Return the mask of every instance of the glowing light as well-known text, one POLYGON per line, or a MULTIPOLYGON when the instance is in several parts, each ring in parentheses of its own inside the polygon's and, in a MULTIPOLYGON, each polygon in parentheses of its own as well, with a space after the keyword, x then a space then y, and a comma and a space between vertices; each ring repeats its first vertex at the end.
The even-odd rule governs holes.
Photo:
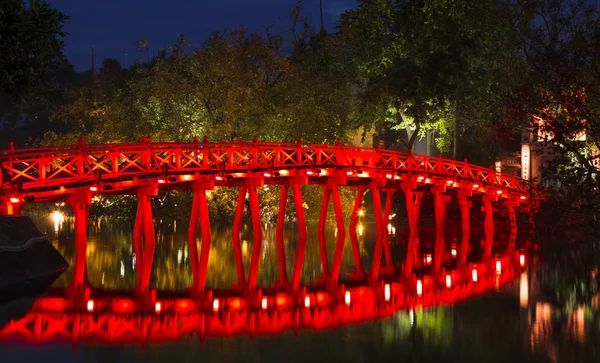
POLYGON ((419 278, 416 283, 416 291, 418 296, 421 296, 423 292, 423 287, 422 282, 419 278))
POLYGON ((271 173, 266 172, 262 174, 265 176, 263 177, 271 177, 272 176, 271 173))
POLYGON ((520 277, 520 285, 519 289, 520 301, 521 308, 522 307, 526 308, 528 304, 529 293, 528 284, 528 277, 526 272, 523 272, 520 277))
POLYGON ((500 195, 504 192, 502 190, 498 190, 495 192, 499 195, 500 195))
POLYGON ((305 308, 309 308, 311 303, 310 297, 309 296, 305 296, 304 301, 304 306, 305 308))
POLYGON ((414 309, 411 308, 409 311, 409 315, 410 325, 413 326, 414 326, 415 320, 415 314, 414 309))
POLYGON ((359 236, 363 236, 364 232, 364 228, 362 224, 359 224, 358 228, 359 236))
POLYGON ((214 299, 213 301, 213 305, 212 307, 214 312, 218 312, 219 310, 220 304, 219 299, 214 299))
POLYGON ((128 312, 132 310, 133 305, 131 301, 126 299, 120 299, 122 300, 117 300, 115 307, 118 313, 119 312, 128 312))
POLYGON ((528 198, 525 196, 520 196, 521 201, 522 200, 526 200, 528 198))
POLYGON ((165 183, 165 179, 159 179, 156 181, 160 184, 164 184, 165 183))
POLYGON ((192 305, 190 301, 186 299, 181 299, 183 300, 178 300, 176 304, 176 310, 180 312, 184 312, 189 311, 192 305))
POLYGON ((347 171, 346 174, 350 176, 354 174, 353 171, 347 171))
POLYGON ((452 246, 451 251, 451 256, 454 258, 458 257, 457 256, 457 250, 455 246, 452 246))
POLYGON ((282 176, 286 176, 289 175, 289 171, 287 170, 279 170, 279 174, 282 176))
POLYGON ((89 186, 89 190, 93 192, 95 192, 99 189, 95 186, 91 186, 90 188, 89 186))
POLYGON ((64 214, 58 211, 54 211, 56 212, 53 212, 52 217, 54 221, 54 226, 55 232, 58 232, 60 226, 64 221, 64 214))
POLYGON ((391 233, 392 231, 392 227, 391 223, 388 223, 387 227, 388 233, 392 234, 391 233))
POLYGON ((261 307, 264 311, 265 310, 268 308, 268 302, 266 297, 263 297, 261 301, 261 307))
POLYGON ((496 264, 496 274, 501 274, 502 269, 502 265, 500 260, 497 260, 495 266, 496 264))
POLYGON ((449 185, 453 185, 454 183, 454 181, 452 180, 447 180, 446 184, 449 185))
POLYGON ((451 288, 452 284, 452 279, 450 274, 447 274, 445 278, 446 287, 449 289, 451 288))
POLYGON ((156 302, 155 305, 155 312, 156 314, 160 314, 162 310, 162 306, 161 302, 156 302))
POLYGON ((345 294, 344 300, 346 305, 349 306, 350 306, 351 302, 351 295, 350 291, 346 291, 345 294))
POLYGON ((230 302, 230 306, 232 310, 239 310, 241 307, 242 303, 240 298, 235 298, 230 302))
POLYGON ((473 184, 473 189, 478 189, 479 187, 479 185, 477 184, 473 184))
POLYGON ((93 312, 95 303, 94 302, 93 300, 88 300, 87 303, 87 311, 89 312, 93 312))
POLYGON ((384 300, 387 301, 385 302, 390 301, 391 297, 391 291, 390 284, 385 284, 384 287, 384 300))
POLYGON ((14 203, 19 203, 20 201, 20 199, 15 197, 12 197, 9 199, 11 203, 16 204, 14 203))
POLYGON ((478 272, 476 268, 473 268, 472 271, 472 280, 473 282, 477 282, 478 280, 478 272))
POLYGON ((421 182, 425 180, 425 177, 423 176, 418 176, 417 179, 420 183, 421 182))
POLYGON ((393 175, 391 174, 386 174, 386 178, 388 179, 392 179, 393 177, 393 175))
POLYGON ((426 265, 430 265, 432 262, 432 255, 430 254, 426 254, 425 259, 426 265))
POLYGON ((525 180, 529 180, 530 174, 529 176, 530 166, 530 145, 528 144, 522 144, 521 157, 521 174, 522 172, 521 178, 525 180))
POLYGON ((123 261, 121 261, 120 264, 120 276, 123 277, 124 277, 125 271, 125 267, 123 261))
POLYGON ((360 216, 364 216, 365 213, 364 210, 359 210, 358 215, 360 216))
POLYGON ((395 175, 397 176, 394 176, 394 180, 400 180, 400 176, 399 175, 395 175))
POLYGON ((184 175, 181 175, 180 179, 186 181, 192 180, 193 178, 193 176, 188 174, 184 175))
POLYGON ((280 295, 276 297, 276 302, 277 306, 283 306, 287 304, 287 298, 284 296, 280 295))
POLYGON ((364 178, 369 177, 369 174, 365 172, 361 172, 363 173, 358 174, 358 177, 364 178))
POLYGON ((306 174, 309 175, 314 175, 314 172, 309 170, 310 171, 306 171, 306 174))
POLYGON ((521 267, 524 267, 525 265, 526 260, 525 259, 525 255, 521 253, 519 257, 519 262, 521 267))
POLYGON ((219 175, 215 176, 215 179, 218 181, 222 181, 223 179, 223 177, 219 175))

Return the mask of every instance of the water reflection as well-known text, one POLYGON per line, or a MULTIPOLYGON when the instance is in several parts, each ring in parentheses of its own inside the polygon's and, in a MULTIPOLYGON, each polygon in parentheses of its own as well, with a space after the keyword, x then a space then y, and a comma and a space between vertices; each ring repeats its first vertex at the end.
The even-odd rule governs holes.
MULTIPOLYGON (((437 286, 426 279, 415 280, 413 294, 420 295, 419 300, 409 292, 402 292, 397 283, 374 287, 381 293, 378 301, 375 295, 361 311, 356 298, 360 293, 350 286, 335 298, 337 303, 320 310, 317 292, 313 292, 287 310, 269 311, 276 303, 277 295, 268 295, 268 300, 256 297, 256 306, 241 319, 236 318, 234 299, 219 297, 215 313, 214 299, 200 314, 175 314, 175 308, 183 312, 193 305, 181 298, 162 298, 152 312, 139 316, 128 314, 102 314, 109 309, 127 311, 137 302, 131 294, 129 298, 110 296, 93 300, 92 314, 84 312, 91 306, 81 306, 84 311, 69 313, 35 311, 12 327, 12 333, 35 332, 35 326, 54 332, 48 335, 53 341, 71 339, 75 327, 88 338, 80 341, 75 354, 71 356, 70 343, 62 361, 78 356, 86 361, 189 361, 193 360, 234 362, 250 360, 291 361, 373 361, 399 359, 413 361, 506 361, 510 360, 525 361, 597 361, 598 323, 595 311, 581 307, 560 307, 545 299, 540 287, 539 270, 520 271, 521 260, 518 256, 511 265, 504 261, 491 265, 492 279, 481 270, 469 269, 457 277, 450 276, 451 294, 447 294, 448 276, 442 275, 437 286), (114 348, 87 343, 136 341, 142 345, 114 348), (481 287, 477 298, 467 300, 467 280, 481 287), (217 337, 234 335, 241 331, 243 336, 224 338, 217 337), (151 338, 159 335, 163 338, 161 344, 151 338), (301 328, 320 329, 308 332, 301 328), (404 296, 402 304, 395 298, 404 296), (125 336, 131 340, 116 339, 125 336)), ((135 256, 131 247, 131 230, 127 225, 100 220, 89 227, 88 276, 93 286, 109 290, 132 290, 135 285, 135 256)), ((151 287, 181 293, 192 284, 185 234, 175 233, 176 224, 165 221, 159 229, 151 287)), ((207 286, 214 288, 230 288, 236 281, 230 229, 214 227, 207 286)), ((278 279, 274 231, 267 225, 263 246, 258 285, 270 286, 278 279)), ((52 236, 53 243, 72 264, 74 256, 72 220, 66 219, 55 234, 54 219, 38 224, 52 236)), ((309 228, 306 262, 302 277, 303 284, 314 284, 321 273, 316 228, 309 228)), ((359 237, 361 258, 367 268, 370 264, 374 226, 362 220, 364 234, 359 237)), ((291 225, 286 231, 285 243, 288 273, 290 275, 297 240, 291 225)), ((247 271, 253 244, 251 228, 245 227, 241 235, 244 264, 247 271)), ((352 249, 345 248, 341 275, 348 277, 353 268, 352 249)), ((27 362, 27 348, 10 347, 0 349, 10 359, 11 350, 27 362)), ((333 258, 335 227, 327 230, 329 258, 333 258)), ((56 289, 69 286, 71 275, 68 271, 55 284, 56 289)), ((404 234, 400 230, 391 243, 399 244, 404 234)), ((431 263, 431 253, 425 253, 424 264, 431 263)), ((48 300, 47 304, 62 304, 57 301, 48 300)), ((3 330, 3 338, 12 335, 3 330)), ((424 246, 428 243, 423 233, 424 246)))

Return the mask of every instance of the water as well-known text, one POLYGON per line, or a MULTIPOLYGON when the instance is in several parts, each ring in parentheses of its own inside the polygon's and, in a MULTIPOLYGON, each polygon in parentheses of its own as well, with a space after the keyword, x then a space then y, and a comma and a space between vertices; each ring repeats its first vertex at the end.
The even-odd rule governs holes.
MULTIPOLYGON (((392 317, 338 328, 334 330, 303 330, 268 336, 238 336, 200 339, 196 337, 183 337, 170 342, 148 342, 144 345, 126 344, 52 342, 39 344, 9 341, 0 345, 0 362, 37 362, 42 360, 68 362, 307 362, 315 361, 346 362, 402 361, 415 362, 504 362, 508 361, 547 362, 598 362, 599 334, 598 306, 557 306, 548 301, 541 292, 545 275, 537 269, 527 271, 518 276, 513 283, 487 294, 452 305, 399 311, 392 317)), ((93 287, 132 290, 136 282, 134 256, 131 245, 132 228, 126 223, 104 223, 90 227, 87 255, 88 277, 93 287)), ((158 224, 158 237, 151 282, 152 287, 161 290, 183 291, 192 284, 187 246, 186 226, 164 221, 158 224)), ((235 283, 236 279, 230 229, 214 226, 207 286, 214 288, 226 288, 235 283)), ((274 226, 266 225, 257 285, 268 286, 278 279, 274 226)), ((72 224, 67 220, 56 233, 51 219, 37 220, 38 227, 51 236, 52 242, 72 265, 74 257, 72 224)), ((315 282, 321 271, 315 224, 311 224, 302 281, 309 284, 315 282)), ((359 243, 363 264, 369 270, 375 229, 373 224, 363 223, 359 243)), ((290 277, 297 242, 294 223, 286 227, 287 272, 290 277)), ((253 244, 251 227, 243 227, 241 238, 245 267, 247 272, 253 244)), ((354 268, 351 248, 348 243, 344 251, 341 275, 346 276, 354 268)), ((329 225, 327 235, 330 265, 335 243, 335 228, 329 225)), ((55 282, 55 287, 68 287, 71 277, 70 269, 55 282)), ((392 243, 398 244, 402 238, 400 232, 392 237, 392 243)))

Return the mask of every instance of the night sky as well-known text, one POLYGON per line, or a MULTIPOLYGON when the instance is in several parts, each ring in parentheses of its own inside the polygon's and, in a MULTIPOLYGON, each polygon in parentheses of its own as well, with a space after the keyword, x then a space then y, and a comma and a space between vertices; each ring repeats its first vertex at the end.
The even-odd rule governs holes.
MULTIPOLYGON (((156 54, 156 49, 174 43, 178 33, 183 33, 193 42, 201 42, 213 31, 221 31, 243 25, 253 31, 264 33, 265 26, 274 25, 271 31, 289 34, 291 19, 289 15, 290 11, 296 4, 296 0, 108 0, 48 0, 54 8, 72 17, 65 25, 65 29, 69 34, 65 39, 65 54, 78 72, 91 68, 91 47, 95 46, 96 62, 99 66, 104 58, 115 58, 124 66, 127 55, 129 65, 137 58, 142 58, 143 54, 132 45, 134 41, 144 37, 149 37, 151 54, 156 54)), ((324 21, 326 29, 332 30, 340 14, 356 4, 355 0, 323 0, 324 21)), ((319 0, 305 0, 305 13, 309 15, 311 23, 318 29, 319 25, 319 0)))

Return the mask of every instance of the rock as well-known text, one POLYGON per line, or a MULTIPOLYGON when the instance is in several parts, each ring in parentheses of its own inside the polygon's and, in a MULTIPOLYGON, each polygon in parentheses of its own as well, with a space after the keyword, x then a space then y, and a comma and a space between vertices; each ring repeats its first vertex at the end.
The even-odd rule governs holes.
POLYGON ((28 216, 10 216, 0 215, 0 305, 19 299, 38 296, 44 293, 50 286, 69 266, 65 259, 52 245, 47 237, 39 231, 28 216))

